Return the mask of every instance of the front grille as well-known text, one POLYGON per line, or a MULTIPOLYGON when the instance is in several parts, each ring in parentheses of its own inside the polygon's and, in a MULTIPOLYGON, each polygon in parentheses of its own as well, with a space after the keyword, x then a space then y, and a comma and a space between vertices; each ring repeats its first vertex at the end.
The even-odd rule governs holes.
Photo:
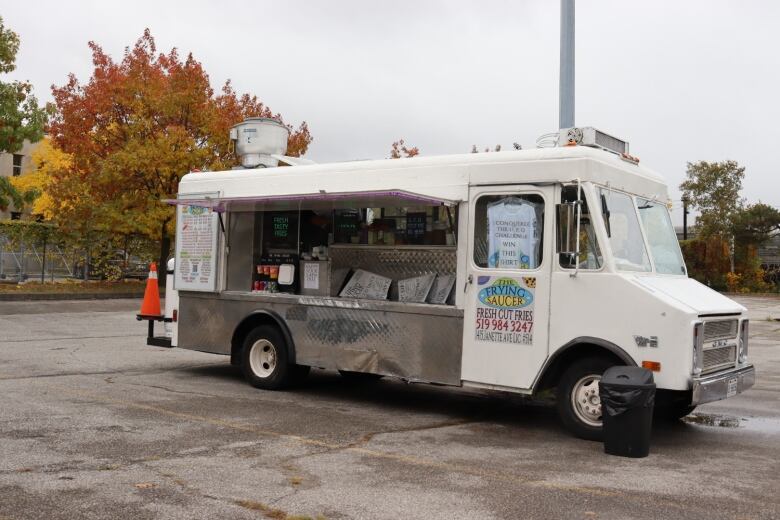
POLYGON ((736 360, 736 345, 730 345, 728 346, 703 350, 703 372, 708 372, 726 365, 733 365, 736 360))
POLYGON ((721 320, 719 321, 709 321, 704 323, 704 327, 703 338, 705 343, 708 342, 720 339, 728 339, 735 338, 737 335, 738 320, 721 320))

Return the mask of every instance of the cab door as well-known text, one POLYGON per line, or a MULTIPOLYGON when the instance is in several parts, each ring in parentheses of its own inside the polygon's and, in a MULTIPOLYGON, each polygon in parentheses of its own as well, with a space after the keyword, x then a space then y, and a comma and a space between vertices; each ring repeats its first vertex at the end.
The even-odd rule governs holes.
POLYGON ((547 186, 522 185, 509 187, 474 187, 470 189, 469 230, 464 311, 464 333, 462 363, 462 379, 464 383, 518 389, 529 389, 547 355, 551 269, 551 243, 553 228, 553 187, 547 186))

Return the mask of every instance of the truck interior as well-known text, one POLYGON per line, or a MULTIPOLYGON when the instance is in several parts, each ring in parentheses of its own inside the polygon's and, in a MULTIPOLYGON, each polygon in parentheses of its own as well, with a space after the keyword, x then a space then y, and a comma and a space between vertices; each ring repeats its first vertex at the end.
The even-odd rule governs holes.
POLYGON ((445 305, 455 304, 452 297, 456 269, 457 206, 433 203, 421 204, 388 197, 380 200, 356 200, 337 204, 312 201, 255 204, 254 209, 245 206, 231 207, 225 216, 227 253, 226 290, 268 295, 277 293, 336 298, 351 298, 445 305))

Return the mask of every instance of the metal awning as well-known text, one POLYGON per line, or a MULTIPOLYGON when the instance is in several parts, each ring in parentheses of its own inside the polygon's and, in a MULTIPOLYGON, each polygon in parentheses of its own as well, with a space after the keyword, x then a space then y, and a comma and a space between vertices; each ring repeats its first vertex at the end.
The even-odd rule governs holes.
POLYGON ((412 203, 412 205, 434 205, 453 206, 461 201, 442 198, 401 190, 390 190, 329 193, 323 191, 316 193, 289 195, 272 195, 241 197, 202 197, 186 198, 188 194, 178 194, 180 198, 163 200, 170 205, 180 205, 202 207, 211 209, 217 212, 234 211, 269 211, 304 209, 335 209, 357 207, 399 207, 399 202, 412 203))

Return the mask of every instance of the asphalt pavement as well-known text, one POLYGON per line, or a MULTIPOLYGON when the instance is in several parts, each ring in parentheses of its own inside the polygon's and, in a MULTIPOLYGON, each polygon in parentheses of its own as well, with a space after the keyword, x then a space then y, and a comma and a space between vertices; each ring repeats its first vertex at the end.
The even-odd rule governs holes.
POLYGON ((382 380, 370 385, 349 384, 333 372, 315 370, 304 386, 280 393, 252 389, 224 356, 145 346, 146 324, 134 320, 138 300, 58 302, 0 302, 0 519, 79 518, 149 519, 153 518, 498 519, 540 518, 595 519, 708 518, 780 518, 780 320, 780 298, 739 297, 751 309, 751 360, 759 367, 756 387, 732 399, 702 406, 687 422, 654 425, 651 456, 639 460, 604 455, 602 444, 572 438, 558 423, 549 403, 528 401, 519 397, 382 380))

